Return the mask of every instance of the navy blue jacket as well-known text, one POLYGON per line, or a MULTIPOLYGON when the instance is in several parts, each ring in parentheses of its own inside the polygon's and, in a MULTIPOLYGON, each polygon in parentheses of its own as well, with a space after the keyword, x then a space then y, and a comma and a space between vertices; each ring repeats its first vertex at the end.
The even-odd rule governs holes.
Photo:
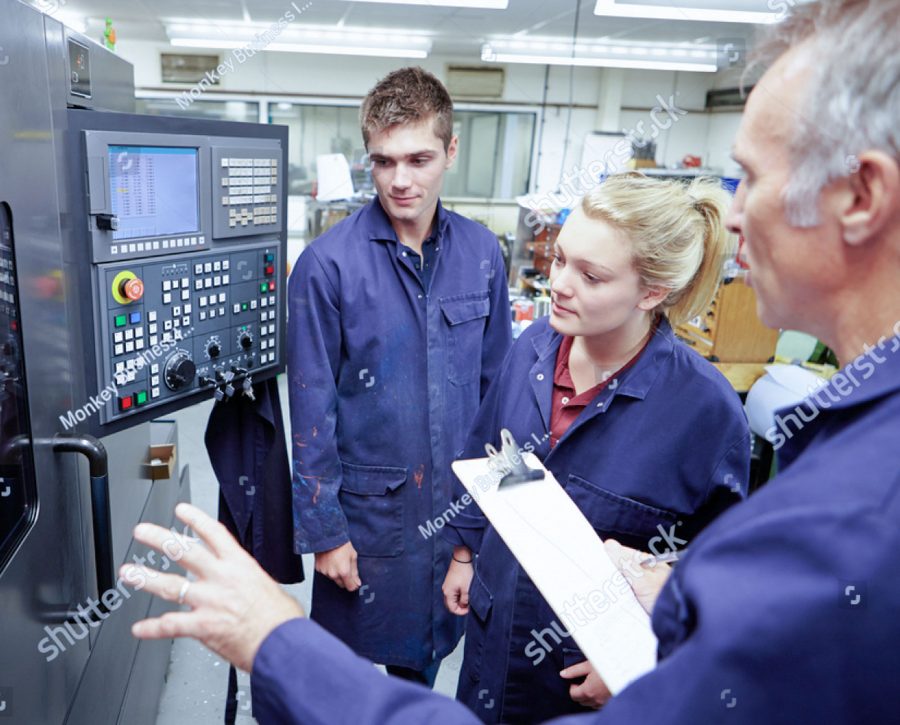
MULTIPOLYGON (((483 457, 486 441, 499 447, 499 429, 508 428, 521 446, 530 446, 566 491, 602 538, 612 537, 629 546, 657 553, 684 546, 724 509, 745 497, 749 475, 750 433, 738 394, 710 363, 676 339, 664 317, 636 363, 599 393, 551 450, 549 440, 554 371, 562 338, 544 317, 519 337, 480 409, 464 457, 483 457)), ((444 535, 455 545, 464 544, 479 553, 469 593, 470 616, 466 617, 465 655, 457 696, 486 722, 538 722, 553 716, 583 709, 568 696, 570 682, 559 677, 560 670, 586 659, 495 530, 474 503, 450 521, 444 535)))
POLYGON ((505 270, 497 239, 487 228, 437 206, 437 245, 429 290, 425 288, 409 254, 401 244, 377 199, 318 238, 301 255, 289 282, 289 385, 293 449, 294 548, 301 553, 326 551, 350 541, 358 553, 362 589, 350 594, 319 574, 314 579, 312 617, 362 655, 381 663, 420 669, 453 650, 461 634, 461 623, 445 610, 440 589, 452 547, 438 537, 421 535, 420 529, 446 509, 451 493, 450 463, 458 456, 489 381, 494 378, 512 340, 505 270))
MULTIPOLYGON (((817 409, 808 406, 788 424, 792 436, 779 452, 783 473, 745 502, 730 509, 695 539, 686 558, 677 565, 653 612, 653 626, 661 645, 659 666, 620 693, 598 713, 564 718, 559 723, 694 725, 698 723, 756 725, 900 723, 896 692, 900 676, 900 580, 897 562, 900 537, 900 337, 846 367, 847 373, 817 396, 817 409)), ((267 638, 255 659, 252 682, 255 713, 260 723, 355 723, 457 725, 479 721, 465 706, 414 685, 383 676, 305 619, 284 623, 267 638)))

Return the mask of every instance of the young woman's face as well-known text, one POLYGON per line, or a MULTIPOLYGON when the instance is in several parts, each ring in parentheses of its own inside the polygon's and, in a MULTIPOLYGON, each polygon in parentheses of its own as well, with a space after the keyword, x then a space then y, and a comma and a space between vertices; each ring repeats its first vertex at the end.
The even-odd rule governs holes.
POLYGON ((588 218, 578 207, 572 212, 558 236, 550 275, 552 304, 550 324, 559 332, 566 335, 591 337, 610 333, 638 320, 657 305, 658 296, 642 287, 639 276, 632 262, 630 242, 622 232, 605 222, 588 218))

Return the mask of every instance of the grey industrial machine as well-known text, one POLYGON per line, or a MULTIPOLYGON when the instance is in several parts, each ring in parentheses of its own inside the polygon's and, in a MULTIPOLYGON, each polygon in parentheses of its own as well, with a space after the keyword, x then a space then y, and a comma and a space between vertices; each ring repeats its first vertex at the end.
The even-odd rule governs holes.
POLYGON ((139 520, 171 525, 173 504, 189 496, 188 468, 148 466, 150 444, 175 442, 171 430, 153 420, 197 401, 245 394, 252 384, 283 371, 287 131, 280 127, 134 115, 133 73, 129 63, 18 0, 0 0, 0 381, 0 723, 152 723, 155 719, 171 642, 139 642, 130 636, 131 624, 168 606, 125 587, 115 576, 119 565, 147 552, 133 541, 130 531, 139 520))

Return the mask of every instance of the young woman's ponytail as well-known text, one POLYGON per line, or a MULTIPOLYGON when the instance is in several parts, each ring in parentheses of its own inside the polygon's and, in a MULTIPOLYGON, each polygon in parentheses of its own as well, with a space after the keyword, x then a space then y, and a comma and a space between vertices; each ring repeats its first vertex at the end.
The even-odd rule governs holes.
POLYGON ((731 200, 717 179, 699 177, 688 185, 676 180, 657 180, 635 172, 612 176, 583 198, 582 207, 587 216, 605 221, 622 230, 632 242, 634 263, 645 287, 660 287, 670 290, 658 309, 676 326, 706 311, 716 294, 725 260, 736 252, 736 238, 726 230, 725 219, 731 200))

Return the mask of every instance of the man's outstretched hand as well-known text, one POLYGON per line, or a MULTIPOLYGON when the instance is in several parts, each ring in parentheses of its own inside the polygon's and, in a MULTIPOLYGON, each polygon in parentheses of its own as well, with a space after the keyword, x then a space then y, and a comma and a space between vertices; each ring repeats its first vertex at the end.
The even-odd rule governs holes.
POLYGON ((257 652, 265 638, 283 622, 305 615, 299 603, 284 592, 281 588, 236 541, 222 525, 194 506, 182 503, 175 508, 177 518, 192 528, 200 539, 194 539, 153 524, 140 523, 133 532, 136 540, 159 551, 193 575, 192 580, 176 574, 159 572, 143 566, 128 563, 120 569, 120 576, 132 588, 145 590, 168 601, 181 603, 189 607, 188 611, 169 612, 159 617, 137 622, 132 628, 133 635, 142 639, 162 639, 178 637, 192 637, 242 670, 250 672, 257 652))

